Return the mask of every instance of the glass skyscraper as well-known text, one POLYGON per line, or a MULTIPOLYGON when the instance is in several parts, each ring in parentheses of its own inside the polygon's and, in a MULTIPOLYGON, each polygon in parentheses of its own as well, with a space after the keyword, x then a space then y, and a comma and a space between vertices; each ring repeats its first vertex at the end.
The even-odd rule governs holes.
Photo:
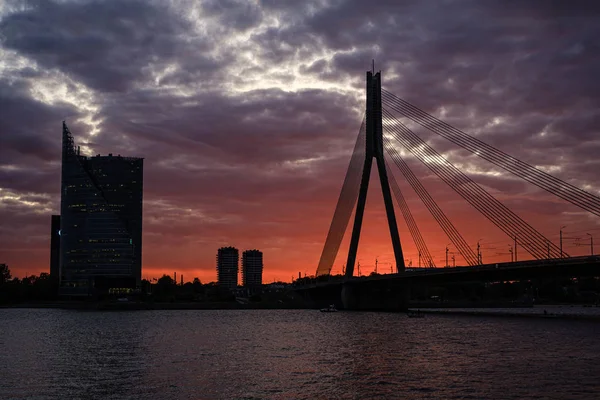
POLYGON ((50 250, 50 276, 52 280, 53 284, 58 284, 59 280, 60 272, 60 215, 52 215, 51 218, 50 250))
POLYGON ((81 155, 66 124, 63 121, 62 150, 62 165, 60 235, 60 285, 59 294, 64 295, 84 296, 107 291, 111 289, 122 290, 133 289, 139 286, 141 278, 143 171, 143 158, 126 157, 109 155, 88 157, 81 155))

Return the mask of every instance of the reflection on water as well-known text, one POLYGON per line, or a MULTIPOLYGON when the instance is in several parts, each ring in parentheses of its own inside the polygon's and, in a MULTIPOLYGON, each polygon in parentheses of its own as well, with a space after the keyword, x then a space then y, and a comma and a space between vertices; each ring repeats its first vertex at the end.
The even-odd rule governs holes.
POLYGON ((600 391, 600 345, 597 339, 598 324, 578 321, 442 316, 429 315, 423 319, 410 319, 401 314, 373 313, 322 313, 306 310, 209 311, 205 310, 114 312, 82 312, 67 310, 44 310, 0 309, 0 398, 33 398, 164 399, 349 398, 413 398, 424 399, 457 398, 489 399, 510 398, 594 398, 600 391))

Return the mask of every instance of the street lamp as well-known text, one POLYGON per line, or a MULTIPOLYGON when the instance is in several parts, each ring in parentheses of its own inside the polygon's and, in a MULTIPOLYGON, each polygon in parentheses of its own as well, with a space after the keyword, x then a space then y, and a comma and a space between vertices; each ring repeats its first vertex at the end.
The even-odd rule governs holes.
POLYGON ((480 242, 482 239, 481 237, 477 242, 477 253, 478 261, 479 265, 482 265, 482 256, 480 248, 480 242))
POLYGON ((513 261, 513 250, 510 244, 509 246, 509 252, 511 256, 511 264, 513 261))
POLYGON ((591 255, 595 254, 594 253, 593 246, 593 236, 589 233, 586 234, 589 236, 590 236, 590 247, 591 255))
POLYGON ((447 268, 449 267, 448 260, 448 254, 449 248, 447 247, 451 244, 449 243, 448 243, 445 248, 445 258, 446 256, 445 262, 446 260, 445 265, 446 269, 447 268))

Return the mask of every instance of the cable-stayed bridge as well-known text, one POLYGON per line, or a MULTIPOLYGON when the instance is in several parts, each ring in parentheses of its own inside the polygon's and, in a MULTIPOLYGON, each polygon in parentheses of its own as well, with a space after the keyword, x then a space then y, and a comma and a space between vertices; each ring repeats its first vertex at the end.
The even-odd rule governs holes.
POLYGON ((372 305, 384 302, 393 303, 393 307, 402 307, 406 299, 407 286, 414 282, 455 281, 474 279, 487 280, 505 280, 530 279, 547 274, 558 276, 600 276, 600 264, 597 257, 571 257, 562 249, 562 240, 557 244, 542 234, 473 180, 412 131, 402 120, 407 120, 426 129, 523 180, 534 185, 595 216, 600 216, 600 198, 530 165, 442 121, 381 87, 381 72, 367 71, 365 118, 362 122, 316 272, 317 281, 323 282, 308 289, 340 287, 344 308, 378 308, 372 305), (476 253, 470 246, 402 157, 399 148, 415 157, 442 181, 514 242, 516 254, 517 244, 532 257, 532 261, 483 265, 479 248, 476 253), (397 225, 393 197, 404 219, 424 265, 435 267, 435 262, 403 195, 386 158, 391 160, 439 225, 464 261, 465 267, 437 269, 407 272, 397 225), (373 160, 378 170, 394 254, 396 273, 364 279, 355 277, 354 271, 373 160), (327 280, 354 211, 352 232, 343 280, 327 280))

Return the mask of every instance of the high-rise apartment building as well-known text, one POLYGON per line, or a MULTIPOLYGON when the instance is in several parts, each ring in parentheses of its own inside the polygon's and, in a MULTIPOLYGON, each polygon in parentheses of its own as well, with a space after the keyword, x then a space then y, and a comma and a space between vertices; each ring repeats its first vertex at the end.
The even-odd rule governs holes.
POLYGON ((233 247, 223 247, 218 250, 217 257, 217 273, 219 286, 225 287, 231 289, 236 289, 238 281, 239 261, 239 252, 237 248, 233 247))
POLYGON ((126 157, 109 155, 88 157, 81 155, 66 124, 63 121, 62 151, 61 213, 60 218, 60 284, 59 293, 63 295, 88 295, 111 288, 135 288, 141 281, 142 232, 143 158, 126 157))
POLYGON ((242 261, 242 278, 243 286, 248 287, 256 287, 262 285, 263 259, 263 253, 260 251, 255 249, 253 250, 247 250, 243 252, 242 261))

